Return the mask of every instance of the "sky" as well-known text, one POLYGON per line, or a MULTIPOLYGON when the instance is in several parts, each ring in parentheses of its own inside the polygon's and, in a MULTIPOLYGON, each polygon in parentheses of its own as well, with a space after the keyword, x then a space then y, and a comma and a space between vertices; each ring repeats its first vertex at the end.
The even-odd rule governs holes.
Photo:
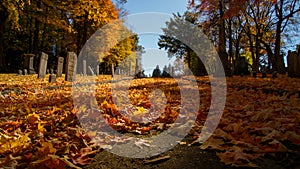
POLYGON ((165 22, 169 20, 173 13, 178 13, 182 14, 186 11, 186 7, 188 2, 187 0, 127 0, 127 2, 123 8, 127 9, 129 14, 127 22, 129 28, 139 35, 139 40, 140 44, 144 47, 146 52, 142 56, 142 65, 146 75, 151 74, 156 65, 160 65, 159 66, 162 71, 163 66, 168 64, 172 62, 167 56, 166 50, 159 50, 157 43, 159 35, 162 33, 161 28, 165 28, 165 22))

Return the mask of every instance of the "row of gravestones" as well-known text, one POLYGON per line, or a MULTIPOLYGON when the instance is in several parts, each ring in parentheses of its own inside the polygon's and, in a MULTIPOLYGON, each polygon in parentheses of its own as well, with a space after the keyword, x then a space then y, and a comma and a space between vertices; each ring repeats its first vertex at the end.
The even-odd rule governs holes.
MULTIPOLYGON (((48 55, 42 52, 40 58, 38 73, 38 78, 45 78, 47 73, 50 73, 51 73, 49 77, 49 82, 54 82, 56 81, 56 77, 62 77, 63 69, 64 58, 62 57, 58 57, 58 61, 56 75, 54 73, 54 69, 49 72, 48 71, 47 69, 48 55)), ((70 81, 70 82, 74 81, 76 72, 76 68, 77 58, 76 54, 73 52, 69 52, 67 56, 65 74, 66 72, 65 79, 66 81, 70 81)), ((25 54, 23 55, 24 59, 24 63, 23 67, 24 67, 23 71, 19 69, 19 75, 35 74, 34 67, 33 69, 34 55, 32 54, 25 54)))
MULTIPOLYGON (((54 73, 54 69, 47 69, 48 55, 42 52, 40 58, 38 73, 38 78, 45 78, 47 73, 48 75, 50 72, 49 81, 50 82, 54 82, 56 81, 56 77, 62 77, 63 69, 64 59, 63 57, 59 57, 58 56, 56 76, 54 73)), ((75 80, 76 70, 77 59, 77 55, 73 52, 68 52, 66 61, 65 74, 65 80, 71 82, 75 80)), ((21 75, 34 74, 36 73, 33 68, 34 56, 33 54, 25 54, 23 55, 24 59, 24 70, 19 70, 19 74, 21 75)), ((89 66, 88 67, 88 68, 92 75, 99 75, 99 65, 97 65, 96 68, 96 73, 95 73, 93 68, 89 66)), ((83 60, 83 65, 82 69, 83 69, 82 75, 86 76, 87 75, 87 71, 86 60, 83 60)), ((119 69, 118 70, 117 74, 125 74, 127 73, 123 70, 119 69)), ((114 69, 114 65, 112 65, 112 69, 113 71, 114 69)), ((138 66, 136 69, 140 69, 138 66)), ((112 73, 112 75, 114 75, 114 71, 112 73)))

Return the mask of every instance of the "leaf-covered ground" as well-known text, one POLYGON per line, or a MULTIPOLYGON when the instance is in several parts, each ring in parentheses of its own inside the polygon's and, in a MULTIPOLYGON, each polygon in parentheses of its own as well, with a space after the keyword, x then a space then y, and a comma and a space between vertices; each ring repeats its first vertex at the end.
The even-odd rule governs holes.
MULTIPOLYGON (((71 82, 65 82, 62 78, 58 78, 56 83, 48 83, 47 78, 38 80, 36 75, 20 76, 9 74, 0 75, 0 168, 63 168, 68 167, 79 168, 87 165, 96 154, 104 153, 103 149, 110 149, 112 144, 117 144, 128 141, 107 137, 100 129, 105 123, 121 133, 134 137, 147 137, 158 134, 172 126, 178 117, 181 101, 180 89, 189 87, 189 76, 185 80, 180 88, 174 79, 135 79, 130 82, 129 89, 121 85, 123 81, 113 81, 107 76, 97 76, 95 90, 91 91, 90 84, 85 82, 87 77, 78 77, 82 84, 72 88, 71 82), (87 106, 94 96, 97 102, 89 104, 98 106, 95 108, 87 106), (130 98, 131 107, 124 101, 126 97, 130 98), (83 106, 76 107, 73 98, 83 106), (119 86, 113 90, 111 84, 118 84, 119 86), (113 105, 114 101, 120 102, 119 106, 113 105), (98 122, 100 116, 104 117, 104 121, 98 122), (154 98, 155 106, 150 106, 154 98), (72 90, 81 91, 74 94, 72 90), (112 100, 116 97, 120 100, 112 100)), ((219 125, 211 137, 203 144, 195 144, 208 113, 211 100, 211 90, 209 77, 198 77, 197 79, 200 96, 200 107, 198 112, 185 112, 197 114, 197 121, 189 134, 191 139, 182 145, 198 148, 200 153, 204 150, 213 150, 221 162, 229 166, 235 166, 260 167, 259 159, 268 156, 272 156, 282 159, 292 156, 299 156, 300 134, 300 80, 281 76, 277 79, 267 78, 237 77, 227 78, 227 94, 225 110, 219 125)), ((140 148, 147 147, 147 143, 138 143, 134 145, 140 148)))

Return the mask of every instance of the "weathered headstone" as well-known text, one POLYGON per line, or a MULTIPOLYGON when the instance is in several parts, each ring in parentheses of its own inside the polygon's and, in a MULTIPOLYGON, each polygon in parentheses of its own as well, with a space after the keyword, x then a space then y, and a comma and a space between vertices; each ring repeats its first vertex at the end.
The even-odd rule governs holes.
POLYGON ((24 69, 24 75, 28 75, 28 73, 27 69, 24 69))
POLYGON ((139 73, 140 68, 139 67, 139 59, 137 57, 136 61, 135 74, 135 75, 139 73))
POLYGON ((66 81, 70 81, 71 82, 75 80, 76 71, 77 57, 75 53, 73 52, 68 52, 67 56, 66 65, 66 72, 65 70, 66 74, 65 79, 66 81))
POLYGON ((35 74, 36 72, 34 70, 34 66, 33 68, 34 62, 34 56, 36 55, 32 54, 24 54, 23 56, 24 60, 23 65, 24 69, 27 69, 29 74, 35 74))
POLYGON ((50 74, 49 79, 49 83, 57 82, 56 81, 56 75, 54 74, 50 74))
POLYGON ((23 71, 22 70, 18 70, 18 75, 23 75, 23 71))
POLYGON ((38 74, 38 78, 45 78, 46 74, 47 66, 48 59, 48 55, 42 52, 40 58, 39 69, 38 74))
POLYGON ((173 66, 169 66, 169 73, 172 78, 174 75, 174 67, 173 66))
POLYGON ((83 73, 82 71, 84 77, 85 76, 87 75, 87 69, 86 65, 87 67, 86 60, 83 60, 83 64, 82 62, 83 66, 83 73))
POLYGON ((114 64, 111 64, 111 76, 114 77, 114 64))
POLYGON ((63 70, 63 66, 64 58, 62 57, 58 57, 58 61, 57 64, 58 62, 57 67, 57 75, 56 73, 57 77, 62 77, 63 70))
POLYGON ((287 58, 288 66, 288 76, 293 78, 296 77, 300 77, 300 57, 298 53, 294 51, 293 52, 289 51, 288 54, 287 58))
POLYGON ((90 71, 93 77, 95 74, 91 66, 88 66, 89 71, 90 71))
POLYGON ((97 65, 96 68, 96 75, 97 75, 101 74, 99 72, 99 65, 97 65))

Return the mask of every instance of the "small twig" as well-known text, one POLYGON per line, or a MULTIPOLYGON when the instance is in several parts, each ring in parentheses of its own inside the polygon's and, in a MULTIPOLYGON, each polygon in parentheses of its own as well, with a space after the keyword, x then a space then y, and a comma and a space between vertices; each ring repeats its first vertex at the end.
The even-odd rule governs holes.
POLYGON ((164 157, 160 157, 153 159, 149 160, 145 160, 144 163, 147 164, 159 162, 169 159, 170 159, 170 156, 162 156, 164 157))

